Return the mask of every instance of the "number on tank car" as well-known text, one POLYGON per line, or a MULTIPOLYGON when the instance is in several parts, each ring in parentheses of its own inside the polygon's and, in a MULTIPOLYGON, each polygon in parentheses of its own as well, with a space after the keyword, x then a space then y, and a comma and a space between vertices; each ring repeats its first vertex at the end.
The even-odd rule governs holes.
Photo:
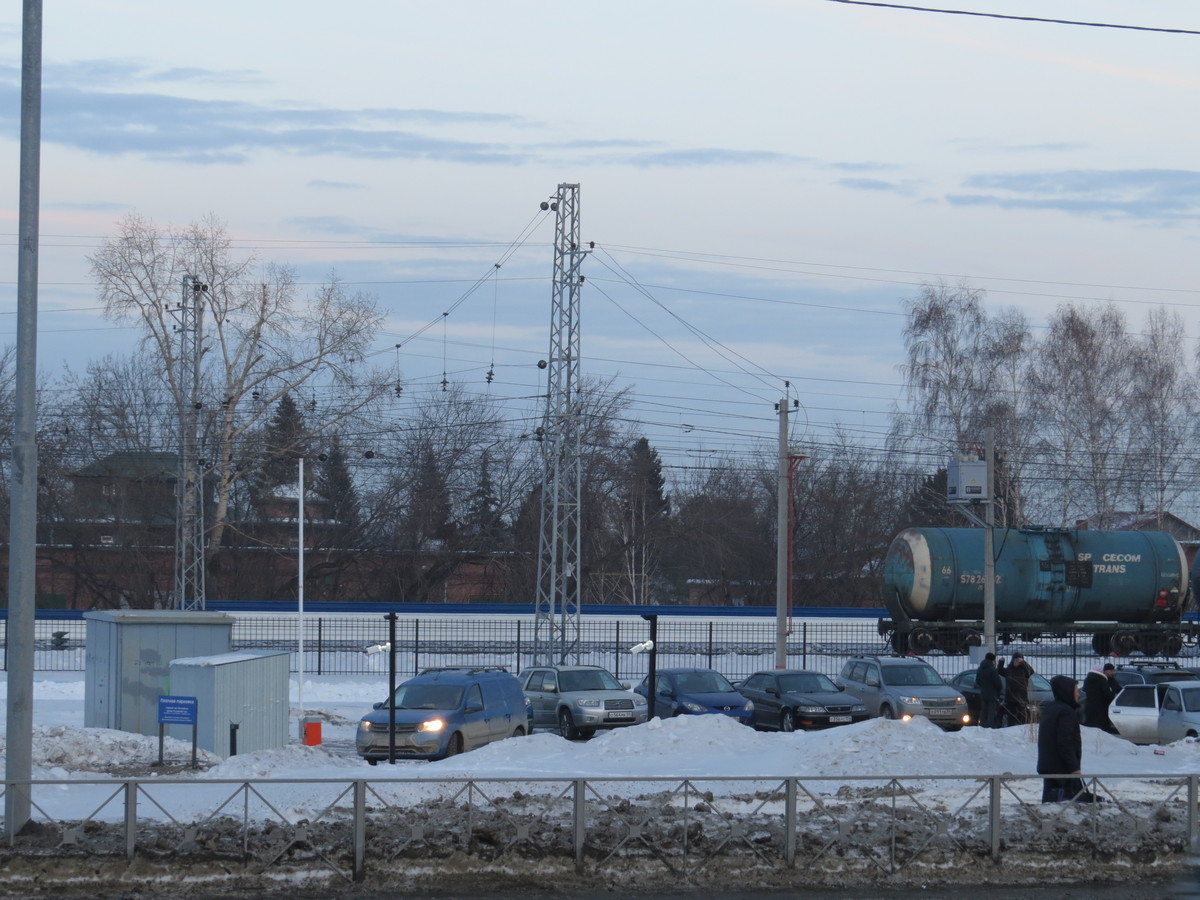
MULTIPOLYGON (((962 584, 982 585, 986 583, 985 575, 973 573, 962 573, 959 577, 959 583, 962 584)), ((1002 583, 1002 575, 997 573, 994 577, 994 583, 998 584, 1002 583)))

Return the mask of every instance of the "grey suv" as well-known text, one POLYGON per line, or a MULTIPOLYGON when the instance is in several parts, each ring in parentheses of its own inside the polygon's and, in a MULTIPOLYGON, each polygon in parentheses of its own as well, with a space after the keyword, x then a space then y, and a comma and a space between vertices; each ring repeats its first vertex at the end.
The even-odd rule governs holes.
POLYGON ((648 704, 645 698, 630 691, 606 670, 598 666, 578 665, 530 667, 520 674, 521 686, 532 705, 533 725, 544 727, 557 727, 561 735, 568 740, 591 737, 597 729, 607 729, 643 723, 647 720, 648 704))
POLYGON ((936 670, 925 661, 910 657, 853 656, 844 664, 839 680, 848 692, 860 698, 871 715, 904 720, 921 715, 948 731, 957 731, 970 721, 966 700, 957 689, 946 684, 936 670))

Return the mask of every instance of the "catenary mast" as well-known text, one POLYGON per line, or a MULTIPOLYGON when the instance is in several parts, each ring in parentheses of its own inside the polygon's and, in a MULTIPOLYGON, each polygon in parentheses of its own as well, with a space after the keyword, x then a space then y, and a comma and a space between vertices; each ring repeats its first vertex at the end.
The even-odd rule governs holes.
POLYGON ((580 435, 580 292, 584 279, 579 270, 587 252, 580 245, 579 184, 559 184, 555 199, 541 206, 556 213, 556 227, 549 359, 544 364, 547 371, 546 411, 538 434, 543 454, 538 573, 535 606, 534 656, 540 665, 578 659, 580 635, 581 559, 580 511, 581 482, 580 435))

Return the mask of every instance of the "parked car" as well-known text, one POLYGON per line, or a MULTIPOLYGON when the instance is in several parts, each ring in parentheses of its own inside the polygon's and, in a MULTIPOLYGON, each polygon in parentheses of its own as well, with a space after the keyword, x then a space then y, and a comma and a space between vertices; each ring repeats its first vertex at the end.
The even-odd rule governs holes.
MULTIPOLYGON (((976 682, 977 668, 972 668, 959 673, 948 681, 949 685, 959 691, 965 698, 971 720, 970 724, 978 724, 981 707, 980 692, 976 682)), ((1042 674, 1034 673, 1029 681, 1029 705, 1040 707, 1053 700, 1053 693, 1049 682, 1042 674)), ((1001 676, 1002 683, 1006 684, 1006 680, 1001 676)))
POLYGON ((1109 716, 1121 736, 1137 744, 1166 744, 1188 737, 1200 737, 1200 680, 1183 680, 1141 684, 1131 684, 1122 689, 1109 707, 1109 716))
POLYGON ((777 730, 786 732, 816 729, 862 721, 869 718, 866 705, 822 673, 808 670, 784 669, 757 672, 738 684, 738 691, 753 703, 752 725, 761 730, 777 730))
MULTIPOLYGON (((715 670, 702 668, 667 668, 657 670, 655 678, 656 690, 654 701, 654 714, 661 718, 688 715, 720 714, 731 717, 745 724, 750 724, 755 705, 736 690, 724 676, 715 670)), ((633 689, 639 695, 648 699, 648 676, 633 689)))
POLYGON ((1180 666, 1176 661, 1139 661, 1118 665, 1114 672, 1114 678, 1122 687, 1132 684, 1156 684, 1168 681, 1200 681, 1200 675, 1180 666))
POLYGON ((864 702, 870 715, 904 720, 923 715, 947 731, 956 731, 971 721, 965 698, 959 691, 945 682, 933 667, 923 660, 911 657, 851 656, 846 662, 839 677, 846 690, 864 702))
POLYGON ((633 693, 606 670, 597 666, 577 665, 533 666, 520 675, 521 686, 532 707, 533 725, 540 727, 556 727, 562 736, 570 740, 591 737, 597 729, 608 729, 644 723, 647 719, 647 702, 645 698, 633 693))
POLYGON ((356 736, 356 750, 371 765, 390 758, 389 727, 394 718, 394 750, 396 758, 437 759, 455 755, 503 738, 526 735, 531 731, 531 710, 517 678, 501 667, 448 667, 426 670, 398 686, 392 700, 379 702, 361 720, 356 736))

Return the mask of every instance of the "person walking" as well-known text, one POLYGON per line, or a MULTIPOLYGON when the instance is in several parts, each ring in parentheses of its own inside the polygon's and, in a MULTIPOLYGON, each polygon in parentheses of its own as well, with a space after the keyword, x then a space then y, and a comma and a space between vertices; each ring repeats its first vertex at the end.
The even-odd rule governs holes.
POLYGON ((1091 803, 1095 796, 1085 791, 1081 777, 1082 747, 1081 731, 1078 713, 1079 688, 1075 680, 1065 675, 1056 675, 1050 681, 1054 699, 1045 706, 1039 719, 1037 769, 1038 774, 1058 776, 1043 778, 1042 803, 1072 800, 1091 803))
POLYGON ((985 655, 977 670, 976 683, 980 696, 979 726, 989 728, 999 728, 1000 711, 999 703, 1004 683, 996 668, 996 655, 989 651, 985 655))
POLYGON ((1020 651, 1013 653, 1010 663, 1005 667, 1002 663, 998 671, 1005 681, 1005 706, 1012 724, 1025 724, 1028 720, 1028 684, 1034 671, 1032 667, 1025 659, 1020 651))
POLYGON ((1099 728, 1111 734, 1118 734, 1117 730, 1109 715, 1109 708, 1115 695, 1112 685, 1115 680, 1110 680, 1115 669, 1111 662, 1103 666, 1095 666, 1085 678, 1083 688, 1085 694, 1083 725, 1090 727, 1099 728))

